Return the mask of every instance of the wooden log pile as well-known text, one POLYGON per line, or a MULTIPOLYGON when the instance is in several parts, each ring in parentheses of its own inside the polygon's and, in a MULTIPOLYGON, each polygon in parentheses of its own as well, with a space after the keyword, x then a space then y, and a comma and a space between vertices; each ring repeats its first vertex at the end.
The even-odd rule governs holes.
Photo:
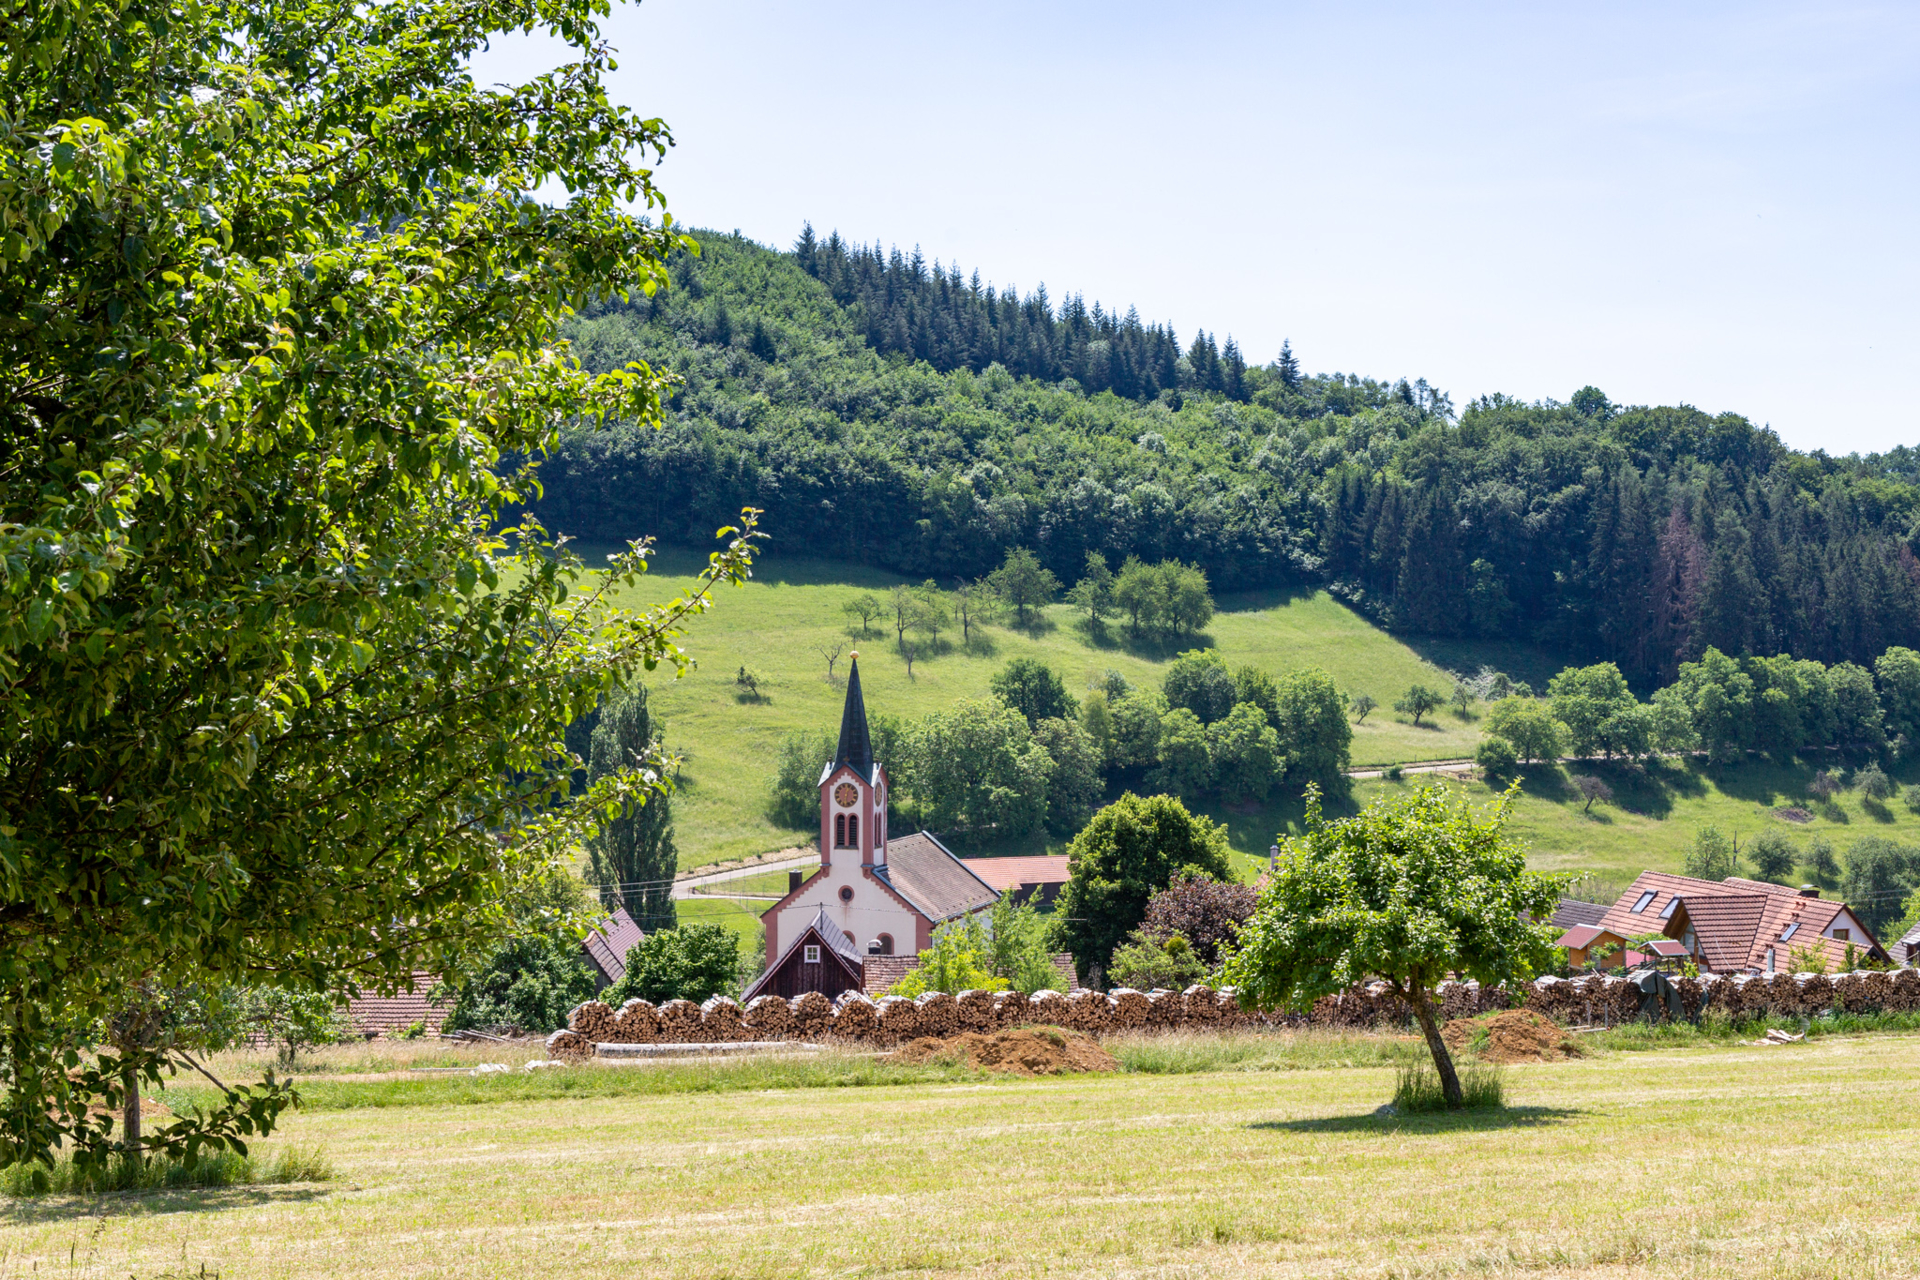
MULTIPOLYGON (((678 999, 656 1008, 644 1001, 628 1001, 617 1013, 601 1001, 589 1001, 572 1010, 567 1028, 549 1037, 549 1052, 562 1056, 591 1052, 594 1043, 617 1044, 839 1039, 865 1044, 892 1045, 918 1037, 1052 1024, 1101 1035, 1113 1032, 1293 1025, 1351 1028, 1408 1026, 1409 1010, 1385 983, 1375 982, 1320 1000, 1306 1016, 1242 1010, 1234 992, 1197 984, 1185 991, 1039 992, 1029 998, 1017 992, 928 993, 916 999, 844 993, 837 1003, 816 992, 791 1000, 761 995, 747 1009, 720 995, 700 1005, 678 999)), ((1839 1008, 1851 1013, 1920 1011, 1920 970, 1837 974, 1710 975, 1672 979, 1688 1017, 1716 1008, 1736 1017, 1767 1015, 1811 1017, 1839 1008)), ((1443 983, 1434 996, 1444 1017, 1471 1016, 1515 1003, 1568 1024, 1615 1024, 1640 1018, 1642 994, 1631 980, 1612 974, 1561 979, 1543 976, 1516 992, 1469 983, 1443 983)))
POLYGON ((919 1007, 915 1000, 898 996, 884 996, 878 1002, 876 1022, 879 1042, 883 1044, 897 1044, 915 1038, 920 1034, 919 1007))
POLYGON ((862 1042, 874 1040, 878 1027, 878 1012, 874 1001, 863 992, 851 990, 842 995, 836 1003, 833 1021, 833 1032, 836 1037, 862 1042))
POLYGON ((811 1040, 824 1038, 831 1034, 832 1002, 824 995, 818 992, 808 992, 792 1000, 793 1027, 792 1032, 793 1038, 811 1040))
POLYGON ((624 1003, 615 1019, 614 1029, 610 1042, 628 1044, 656 1043, 660 1038, 660 1020, 658 1010, 649 1001, 634 999, 624 1003))
POLYGON ((994 992, 976 989, 961 992, 956 998, 956 1015, 963 1030, 985 1032, 995 1029, 999 1024, 994 992))
POLYGON ((779 1040, 789 1038, 793 1033, 795 1021, 792 1007, 786 999, 775 995, 761 995, 750 1002, 745 1009, 745 1021, 752 1038, 758 1040, 779 1040))
POLYGON ((1111 1005, 1110 1025, 1113 1030, 1137 1030, 1145 1027, 1149 1015, 1150 1003, 1147 993, 1129 988, 1119 988, 1109 993, 1108 998, 1111 1005))

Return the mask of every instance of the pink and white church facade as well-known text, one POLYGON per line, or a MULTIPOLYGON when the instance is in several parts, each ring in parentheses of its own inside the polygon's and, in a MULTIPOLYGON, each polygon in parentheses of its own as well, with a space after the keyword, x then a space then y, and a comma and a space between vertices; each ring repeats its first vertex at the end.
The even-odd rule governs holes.
MULTIPOLYGON (((848 955, 914 954, 931 946, 932 931, 939 923, 992 906, 998 894, 926 831, 892 839, 886 825, 890 782, 884 765, 874 759, 856 654, 850 663, 842 723, 834 758, 824 764, 818 785, 820 800, 820 866, 763 914, 769 965, 763 983, 781 969, 803 936, 819 931, 833 949, 848 955)), ((746 995, 759 994, 757 982, 746 995)))

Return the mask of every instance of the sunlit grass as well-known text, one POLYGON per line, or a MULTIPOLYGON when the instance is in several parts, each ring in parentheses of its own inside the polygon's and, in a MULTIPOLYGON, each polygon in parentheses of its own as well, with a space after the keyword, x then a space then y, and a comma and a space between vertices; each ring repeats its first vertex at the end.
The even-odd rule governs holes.
POLYGON ((1909 1274, 1917 1220, 1902 1154, 1920 1142, 1920 1035, 1824 1036, 1775 1050, 1718 1043, 1507 1069, 1504 1108, 1417 1116, 1378 1114, 1394 1093, 1395 1066, 1240 1070, 1222 1054, 1219 1069, 1022 1080, 952 1079, 851 1088, 784 1087, 301 1112, 288 1118, 285 1141, 319 1146, 336 1170, 329 1183, 127 1194, 103 1221, 97 1198, 51 1195, 11 1201, 0 1221, 0 1275, 83 1274, 305 1280, 346 1275, 479 1277, 574 1273, 682 1278, 918 1275, 944 1277, 1607 1275, 1611 1277, 1898 1276, 1909 1274))

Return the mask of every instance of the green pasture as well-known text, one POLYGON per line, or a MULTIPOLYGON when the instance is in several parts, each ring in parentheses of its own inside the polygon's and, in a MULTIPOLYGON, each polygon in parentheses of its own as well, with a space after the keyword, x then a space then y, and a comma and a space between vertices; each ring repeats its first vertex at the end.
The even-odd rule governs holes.
MULTIPOLYGON (((682 867, 698 866, 806 842, 812 834, 779 828, 766 817, 766 798, 782 738, 795 729, 829 731, 838 727, 848 652, 858 648, 869 713, 917 719, 958 699, 986 696, 990 676, 1013 657, 1040 658, 1062 674, 1071 689, 1084 691, 1115 669, 1136 684, 1158 684, 1175 650, 1129 642, 1116 625, 1098 640, 1089 637, 1075 609, 1056 604, 1031 631, 998 624, 976 629, 973 645, 962 648, 957 628, 943 636, 940 651, 916 659, 911 677, 883 623, 864 636, 851 632, 841 605, 863 591, 882 596, 903 578, 838 562, 781 557, 761 561, 753 583, 716 592, 716 608, 695 622, 684 643, 701 664, 687 678, 650 685, 655 711, 668 721, 667 742, 686 759, 674 808, 682 867), (743 665, 759 680, 757 698, 735 682, 743 665), (831 685, 822 648, 842 647, 831 685)), ((1443 710, 1415 726, 1389 709, 1414 682, 1450 690, 1452 682, 1436 661, 1469 671, 1485 661, 1540 684, 1554 667, 1542 654, 1522 647, 1451 645, 1424 650, 1389 635, 1324 593, 1265 592, 1221 597, 1214 624, 1193 645, 1215 647, 1231 667, 1249 663, 1274 672, 1321 666, 1350 694, 1366 692, 1381 705, 1354 732, 1355 765, 1470 757, 1480 738, 1478 723, 1443 710)), ((689 588, 703 557, 666 548, 626 602, 635 606, 667 600, 689 588)), ((1235 845, 1245 854, 1265 849, 1273 832, 1248 835, 1236 824, 1235 845)), ((605 549, 585 551, 591 564, 605 549)))

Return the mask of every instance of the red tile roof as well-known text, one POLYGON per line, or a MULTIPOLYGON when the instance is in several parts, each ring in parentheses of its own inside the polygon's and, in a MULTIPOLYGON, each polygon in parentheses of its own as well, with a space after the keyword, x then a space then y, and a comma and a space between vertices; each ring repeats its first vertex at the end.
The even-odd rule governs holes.
POLYGON ((583 944, 589 962, 599 971, 607 984, 618 982, 625 974, 625 958, 631 947, 643 939, 645 935, 623 908, 616 908, 610 917, 589 933, 583 944))
POLYGON ((417 1023, 423 1024, 426 1034, 436 1034, 450 1009, 451 1003, 429 1003, 428 992, 438 984, 438 978, 425 970, 412 973, 413 990, 389 996, 356 996, 348 999, 348 1019, 364 1036, 393 1035, 406 1030, 417 1023))
POLYGON ((1833 971, 1844 965, 1848 941, 1823 936, 1838 923, 1859 935, 1851 939, 1863 954, 1878 950, 1878 942, 1842 901, 1802 895, 1790 887, 1736 877, 1713 881, 1665 873, 1643 872, 1600 920, 1602 927, 1622 936, 1663 932, 1675 937, 1681 932, 1670 919, 1684 908, 1687 923, 1695 932, 1696 950, 1705 965, 1715 973, 1767 969, 1767 951, 1774 951, 1774 968, 1786 969, 1790 949, 1818 946, 1833 971), (1643 897, 1647 902, 1638 913, 1631 910, 1643 897), (1667 907, 1679 899, 1671 913, 1667 907))
POLYGON ((1067 855, 1048 856, 984 857, 959 859, 967 868, 997 892, 1004 893, 1007 889, 1031 885, 1064 884, 1070 876, 1067 855))

